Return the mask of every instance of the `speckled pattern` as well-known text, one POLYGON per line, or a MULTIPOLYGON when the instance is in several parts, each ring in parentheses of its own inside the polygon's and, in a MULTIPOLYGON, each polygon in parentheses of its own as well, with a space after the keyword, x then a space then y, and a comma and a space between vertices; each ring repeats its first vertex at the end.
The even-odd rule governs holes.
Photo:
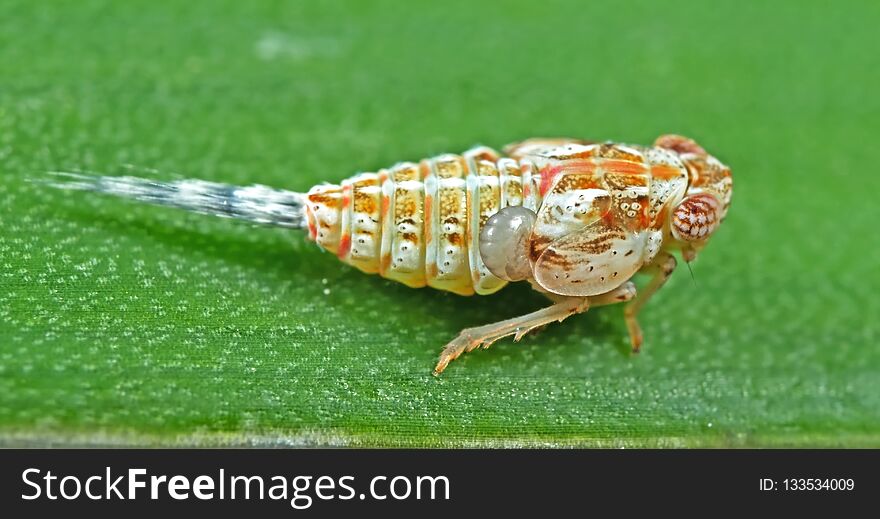
POLYGON ((879 249, 876 237, 878 175, 873 168, 880 113, 880 54, 874 52, 880 8, 875 1, 828 5, 795 2, 713 5, 691 2, 596 5, 524 2, 503 8, 468 1, 412 6, 332 2, 309 6, 265 7, 246 2, 82 2, 46 4, 13 0, 0 9, 0 444, 464 445, 539 446, 835 445, 880 446, 879 249), (292 231, 269 229, 29 184, 24 179, 58 169, 124 173, 123 164, 159 170, 152 178, 200 178, 240 185, 258 183, 302 191, 318 182, 478 144, 496 147, 532 135, 567 135, 645 143, 668 131, 693 136, 736 171, 736 199, 726 221, 689 273, 680 268, 640 318, 647 339, 641 356, 631 358, 620 307, 599 308, 515 344, 507 340, 466 356, 439 380, 429 373, 441 345, 461 329, 533 311, 546 303, 527 287, 510 286, 490 298, 463 298, 430 290, 417 290, 345 267, 292 231))

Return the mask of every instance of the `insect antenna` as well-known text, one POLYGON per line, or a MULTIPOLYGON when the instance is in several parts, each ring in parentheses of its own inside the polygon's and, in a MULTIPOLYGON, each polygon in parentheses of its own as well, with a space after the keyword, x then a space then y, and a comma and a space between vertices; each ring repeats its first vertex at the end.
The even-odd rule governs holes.
POLYGON ((256 223, 289 228, 301 229, 307 227, 304 206, 305 194, 276 189, 261 185, 237 186, 193 179, 162 182, 131 176, 106 176, 69 172, 49 172, 51 178, 37 181, 61 189, 98 192, 160 206, 173 207, 198 213, 230 218, 256 223))
POLYGON ((697 285, 693 271, 691 267, 690 262, 685 261, 685 263, 690 273, 691 278, 694 285, 695 286, 697 285))

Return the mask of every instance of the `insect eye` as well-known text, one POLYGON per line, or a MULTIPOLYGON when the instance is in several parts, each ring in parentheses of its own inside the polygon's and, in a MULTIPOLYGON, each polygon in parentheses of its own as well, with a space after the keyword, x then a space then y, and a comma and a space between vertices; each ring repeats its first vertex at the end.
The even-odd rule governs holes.
POLYGON ((520 206, 511 206, 503 209, 488 219, 480 232, 479 243, 479 249, 482 260, 491 273, 499 278, 511 281, 516 281, 528 278, 531 274, 531 267, 528 257, 528 240, 536 219, 536 214, 532 211, 520 206))
POLYGON ((714 232, 720 222, 719 210, 720 204, 714 196, 707 194, 697 194, 685 198, 675 209, 672 216, 672 231, 675 238, 679 240, 691 242, 705 240, 714 232))

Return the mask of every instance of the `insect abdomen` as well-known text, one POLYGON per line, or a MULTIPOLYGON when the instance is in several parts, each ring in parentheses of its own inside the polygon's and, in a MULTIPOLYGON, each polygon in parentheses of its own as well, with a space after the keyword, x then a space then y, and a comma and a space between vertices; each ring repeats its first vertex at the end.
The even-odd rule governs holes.
POLYGON ((492 275, 483 264, 479 254, 478 238, 480 230, 490 216, 505 206, 524 205, 534 210, 540 205, 539 177, 534 175, 531 163, 499 157, 493 150, 480 147, 460 155, 446 154, 414 163, 401 163, 377 173, 363 173, 346 180, 340 185, 318 185, 308 192, 307 214, 311 238, 345 262, 367 273, 378 273, 382 276, 415 287, 429 286, 463 295, 490 294, 502 288, 507 282, 492 275))

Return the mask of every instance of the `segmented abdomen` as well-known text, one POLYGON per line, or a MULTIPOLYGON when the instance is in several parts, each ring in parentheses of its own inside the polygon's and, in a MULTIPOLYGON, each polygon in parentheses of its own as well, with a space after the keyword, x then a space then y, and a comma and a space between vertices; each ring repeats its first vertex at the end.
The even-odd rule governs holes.
POLYGON ((461 155, 445 154, 415 163, 405 162, 375 173, 361 173, 336 185, 319 185, 309 190, 306 210, 310 237, 325 249, 335 253, 343 261, 367 273, 376 273, 412 287, 428 286, 464 295, 494 293, 507 283, 492 275, 481 261, 478 242, 480 229, 491 216, 503 207, 523 205, 535 211, 541 205, 540 178, 531 162, 502 158, 490 148, 478 147, 461 155))

